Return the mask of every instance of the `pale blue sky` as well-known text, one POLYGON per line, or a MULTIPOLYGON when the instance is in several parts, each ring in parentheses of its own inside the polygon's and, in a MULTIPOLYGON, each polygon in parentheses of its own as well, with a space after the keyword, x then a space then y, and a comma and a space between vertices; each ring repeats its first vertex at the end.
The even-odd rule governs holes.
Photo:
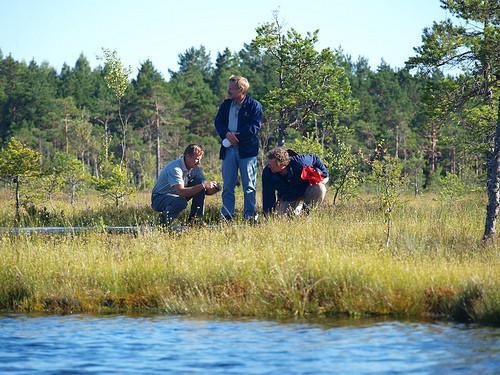
POLYGON ((156 68, 167 76, 168 69, 177 70, 178 55, 190 47, 204 45, 210 53, 214 62, 217 53, 228 47, 233 51, 238 51, 255 37, 255 27, 272 19, 272 11, 279 8, 281 17, 291 27, 303 34, 319 29, 319 48, 340 47, 355 60, 359 55, 367 57, 373 69, 379 64, 382 58, 393 67, 402 67, 409 56, 413 55, 413 47, 420 45, 423 28, 437 21, 447 18, 448 14, 440 8, 438 0, 260 0, 243 2, 239 1, 157 0, 79 0, 0 0, 0 47, 4 56, 11 54, 15 59, 29 61, 33 58, 39 63, 46 61, 59 71, 64 61, 73 67, 80 53, 84 53, 94 68, 100 63, 95 58, 101 51, 101 47, 116 49, 120 58, 134 69, 134 75, 141 62, 151 58, 156 68))

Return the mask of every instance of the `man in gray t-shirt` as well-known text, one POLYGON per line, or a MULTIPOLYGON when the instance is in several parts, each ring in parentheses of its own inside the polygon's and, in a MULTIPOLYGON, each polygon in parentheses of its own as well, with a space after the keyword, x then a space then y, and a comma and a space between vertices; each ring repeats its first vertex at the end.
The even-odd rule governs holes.
POLYGON ((202 217, 204 214, 204 205, 205 195, 215 194, 219 190, 217 182, 211 181, 206 181, 202 170, 199 165, 204 153, 202 147, 197 144, 189 144, 185 150, 183 156, 167 164, 161 172, 155 185, 152 191, 152 208, 156 211, 161 212, 160 220, 163 225, 172 221, 187 207, 188 201, 192 199, 191 209, 189 219, 190 220, 196 217, 202 217))

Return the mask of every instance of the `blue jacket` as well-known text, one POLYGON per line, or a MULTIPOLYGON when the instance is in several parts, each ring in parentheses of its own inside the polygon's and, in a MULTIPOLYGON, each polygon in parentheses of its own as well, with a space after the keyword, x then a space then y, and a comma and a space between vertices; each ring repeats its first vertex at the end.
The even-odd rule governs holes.
MULTIPOLYGON (((254 157, 258 155, 259 147, 259 140, 258 136, 262 123, 262 114, 263 112, 261 104, 256 100, 247 94, 238 113, 238 127, 237 132, 240 132, 237 136, 239 141, 238 145, 239 155, 242 158, 254 157)), ((214 122, 216 130, 222 141, 228 131, 229 117, 229 113, 232 100, 227 98, 220 106, 214 122)), ((220 154, 220 158, 224 160, 225 152, 225 147, 221 145, 220 154)))
POLYGON ((301 175, 303 167, 311 166, 318 170, 324 177, 328 177, 328 171, 326 167, 318 156, 311 154, 296 155, 290 157, 290 161, 286 175, 282 175, 277 173, 272 173, 270 167, 266 166, 263 171, 262 177, 263 199, 263 211, 265 215, 269 213, 276 207, 277 199, 285 201, 295 201, 303 197, 308 186, 308 182, 301 179, 301 175))

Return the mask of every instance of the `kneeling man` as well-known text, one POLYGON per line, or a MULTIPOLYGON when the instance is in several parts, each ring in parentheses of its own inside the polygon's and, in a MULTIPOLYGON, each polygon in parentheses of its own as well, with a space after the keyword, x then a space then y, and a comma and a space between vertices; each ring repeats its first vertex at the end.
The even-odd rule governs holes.
POLYGON ((263 211, 265 215, 274 212, 280 215, 287 213, 296 215, 300 214, 304 205, 308 209, 322 203, 326 194, 326 185, 329 175, 326 167, 317 155, 309 154, 299 155, 292 151, 284 148, 278 147, 269 152, 268 157, 268 165, 264 168, 262 176, 263 198, 263 211))
POLYGON ((199 166, 201 160, 204 152, 201 146, 197 144, 189 144, 185 150, 183 156, 167 164, 160 173, 157 181, 152 191, 152 208, 156 211, 161 212, 160 218, 161 224, 167 224, 174 220, 188 205, 188 201, 192 199, 191 210, 189 216, 190 221, 196 217, 200 218, 204 215, 205 203, 205 195, 210 195, 215 193, 220 190, 217 183, 213 181, 206 181, 202 170, 199 166))

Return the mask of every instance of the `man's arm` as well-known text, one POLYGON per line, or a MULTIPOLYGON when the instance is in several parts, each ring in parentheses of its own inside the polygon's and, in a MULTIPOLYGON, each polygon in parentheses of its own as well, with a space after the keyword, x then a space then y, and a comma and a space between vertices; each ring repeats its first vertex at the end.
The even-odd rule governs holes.
POLYGON ((262 176, 262 191, 263 211, 264 215, 268 215, 272 212, 276 205, 276 192, 272 180, 272 173, 269 167, 270 166, 266 166, 263 171, 262 176))
POLYGON ((214 122, 216 130, 221 139, 225 138, 228 131, 228 124, 226 110, 226 106, 227 108, 226 102, 223 102, 220 106, 219 108, 216 116, 214 122))
POLYGON ((193 186, 187 187, 185 187, 183 183, 178 184, 173 186, 177 194, 182 197, 186 199, 188 199, 192 197, 200 192, 204 190, 206 191, 208 190, 212 191, 214 188, 213 183, 208 181, 204 181, 201 183, 193 186))
POLYGON ((313 167, 317 170, 323 175, 321 176, 325 178, 329 177, 328 169, 326 167, 319 157, 315 156, 317 155, 312 155, 313 157, 313 167))

